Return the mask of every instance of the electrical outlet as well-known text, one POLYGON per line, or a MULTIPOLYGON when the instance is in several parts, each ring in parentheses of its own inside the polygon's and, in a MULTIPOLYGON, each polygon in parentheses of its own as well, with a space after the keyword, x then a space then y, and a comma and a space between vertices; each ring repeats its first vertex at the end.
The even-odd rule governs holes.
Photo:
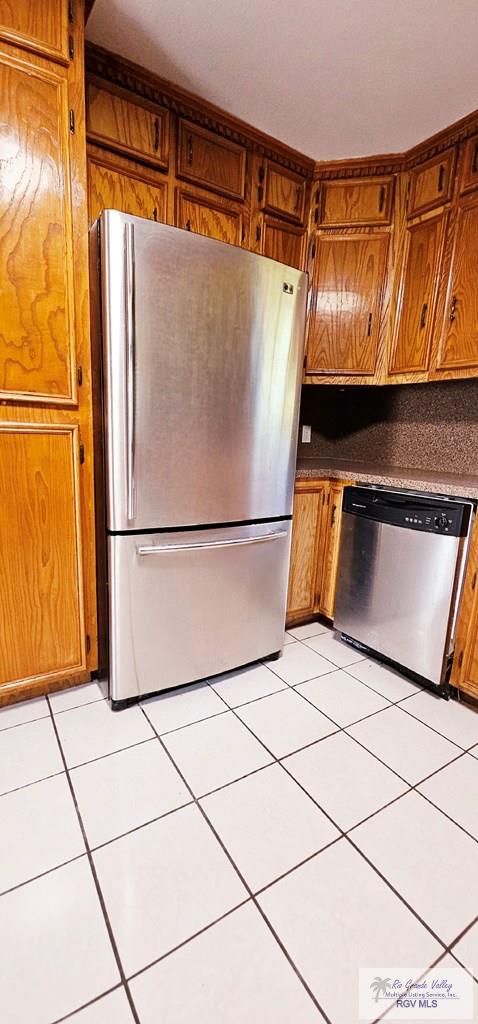
POLYGON ((311 426, 309 425, 302 425, 302 442, 306 443, 310 443, 311 441, 311 426))

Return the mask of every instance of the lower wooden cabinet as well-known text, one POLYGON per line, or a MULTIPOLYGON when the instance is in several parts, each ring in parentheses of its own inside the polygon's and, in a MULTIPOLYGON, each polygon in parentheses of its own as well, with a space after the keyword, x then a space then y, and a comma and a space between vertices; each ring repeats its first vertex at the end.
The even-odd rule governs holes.
POLYGON ((478 588, 477 584, 478 576, 478 519, 474 527, 456 632, 455 656, 452 671, 451 682, 463 695, 471 697, 478 701, 478 588))
POLYGON ((287 624, 305 621, 320 613, 332 619, 334 614, 336 582, 340 544, 340 535, 343 488, 354 481, 318 480, 311 479, 296 481, 288 596, 287 624))
POLYGON ((322 561, 322 577, 319 602, 319 611, 328 618, 333 619, 335 610, 335 604, 336 588, 340 543, 342 504, 344 487, 352 483, 352 481, 343 482, 331 481, 329 489, 324 541, 324 553, 322 561))

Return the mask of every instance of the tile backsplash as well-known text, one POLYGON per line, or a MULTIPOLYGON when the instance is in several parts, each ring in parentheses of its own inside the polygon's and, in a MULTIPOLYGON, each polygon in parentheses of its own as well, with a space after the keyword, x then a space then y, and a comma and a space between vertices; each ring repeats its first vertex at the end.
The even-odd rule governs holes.
POLYGON ((373 387, 303 386, 300 423, 312 425, 312 443, 299 443, 298 458, 331 458, 339 466, 341 461, 368 463, 392 467, 413 468, 433 471, 478 474, 478 379, 416 385, 373 387))

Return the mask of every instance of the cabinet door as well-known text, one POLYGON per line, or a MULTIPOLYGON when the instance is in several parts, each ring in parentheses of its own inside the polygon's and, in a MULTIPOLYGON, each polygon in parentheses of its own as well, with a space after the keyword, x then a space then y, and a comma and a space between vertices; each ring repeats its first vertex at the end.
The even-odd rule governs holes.
POLYGON ((410 187, 408 205, 408 216, 413 216, 426 211, 447 202, 451 197, 453 188, 453 179, 456 154, 454 149, 449 149, 439 156, 427 161, 413 169, 410 174, 410 187))
POLYGON ((319 221, 323 226, 332 227, 337 226, 384 225, 390 223, 394 181, 392 177, 383 177, 375 179, 365 179, 358 181, 331 180, 321 184, 319 195, 319 221))
POLYGON ((443 244, 443 240, 447 217, 446 213, 409 227, 406 232, 404 256, 390 360, 389 373, 393 374, 398 373, 426 371, 429 367, 431 338, 433 328, 436 298, 443 244))
POLYGON ((139 177, 124 173, 109 166, 100 164, 90 159, 88 165, 90 223, 94 222, 103 209, 115 209, 128 214, 164 222, 166 218, 166 208, 167 186, 165 182, 154 183, 139 177))
POLYGON ((202 197, 178 188, 176 195, 176 226, 239 246, 243 238, 242 217, 241 212, 222 206, 210 199, 202 197))
POLYGON ((292 621, 313 615, 316 607, 316 596, 317 582, 320 578, 323 510, 328 487, 328 482, 302 482, 298 481, 294 501, 291 553, 288 596, 287 620, 292 621))
POLYGON ((0 276, 2 283, 2 315, 0 329, 0 398, 72 405, 76 398, 76 375, 73 320, 72 225, 68 140, 68 96, 65 70, 26 53, 20 58, 4 50, 0 56, 0 120, 5 128, 2 145, 2 217, 0 223, 0 276))
POLYGON ((268 160, 261 175, 263 182, 259 187, 260 205, 263 210, 302 224, 304 217, 305 193, 305 181, 301 176, 268 160))
MULTIPOLYGON (((339 555, 343 491, 346 484, 330 481, 329 500, 327 508, 327 517, 325 529, 325 545, 322 577, 319 606, 321 613, 332 620, 334 616, 337 574, 339 555)), ((353 481, 347 481, 347 485, 351 485, 353 481)))
POLYGON ((299 228, 276 221, 266 216, 262 226, 262 254, 298 269, 303 269, 304 265, 305 245, 306 234, 304 230, 299 228))
POLYGON ((478 194, 474 193, 459 201, 455 226, 442 333, 437 365, 437 369, 469 368, 478 366, 478 194))
POLYGON ((2 496, 2 513, 0 517, 0 684, 46 676, 50 678, 78 672, 85 668, 85 638, 79 520, 78 427, 30 426, 11 423, 0 425, 0 492, 2 496))
POLYGON ((464 147, 463 160, 463 165, 461 181, 461 192, 465 192, 470 191, 478 187, 478 135, 475 135, 467 141, 464 147))
POLYGON ((168 159, 168 112, 159 106, 143 101, 122 89, 111 90, 89 80, 87 87, 87 136, 90 140, 163 168, 167 167, 168 159))
POLYGON ((309 324, 306 374, 346 374, 373 375, 376 368, 378 349, 381 303, 388 247, 388 234, 365 234, 358 235, 321 236, 319 240, 313 282, 313 296, 309 324))
POLYGON ((244 199, 245 183, 246 152, 242 147, 196 125, 180 120, 179 125, 178 158, 177 176, 193 183, 236 199, 244 199))
POLYGON ((67 64, 69 59, 68 48, 68 5, 66 0, 36 0, 0 0, 0 37, 10 42, 42 55, 67 64))

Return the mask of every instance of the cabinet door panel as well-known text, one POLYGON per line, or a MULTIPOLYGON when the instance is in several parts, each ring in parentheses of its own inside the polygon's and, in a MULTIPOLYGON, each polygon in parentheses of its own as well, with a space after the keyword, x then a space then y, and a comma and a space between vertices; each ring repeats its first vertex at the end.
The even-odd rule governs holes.
POLYGON ((209 200, 188 192, 178 189, 176 196, 176 226, 239 246, 242 238, 242 217, 241 213, 221 206, 209 200))
POLYGON ((162 222, 166 221, 166 207, 167 187, 166 183, 155 184, 90 160, 88 167, 90 223, 94 222, 103 209, 115 209, 128 214, 142 217, 162 222))
POLYGON ((206 188, 237 199, 244 199, 245 181, 246 151, 239 146, 191 123, 180 120, 179 125, 178 166, 177 172, 178 176, 206 188))
POLYGON ((381 301, 388 246, 388 234, 322 236, 319 241, 313 284, 313 297, 309 328, 307 355, 307 374, 322 373, 366 374, 374 375, 377 358, 381 301))
POLYGON ((414 168, 410 174, 410 189, 408 205, 408 217, 424 212, 446 202, 451 198, 453 187, 453 178, 456 154, 454 149, 450 149, 440 155, 414 168))
POLYGON ((72 230, 69 175, 67 82, 62 68, 49 69, 36 58, 19 59, 4 52, 0 56, 0 119, 4 127, 2 146, 2 216, 0 224, 0 274, 2 282, 2 317, 0 327, 0 397, 70 403, 75 400, 72 265, 72 230))
POLYGON ((262 254, 285 264, 303 270, 304 260, 305 238, 305 231, 270 219, 266 217, 263 224, 263 239, 262 254))
POLYGON ((478 135, 475 135, 467 141, 464 147, 462 176, 461 185, 461 192, 465 192, 470 191, 478 187, 478 135))
POLYGON ((268 161, 266 165, 264 186, 261 186, 262 194, 262 209, 302 224, 304 216, 305 184, 304 179, 295 173, 268 161))
POLYGON ((163 168, 167 166, 168 158, 168 112, 161 107, 134 99, 132 95, 123 90, 113 91, 101 87, 90 81, 87 87, 87 138, 163 168))
POLYGON ((382 224, 390 224, 393 193, 393 178, 389 177, 348 182, 342 180, 323 182, 320 188, 320 223, 325 226, 352 226, 382 224))
POLYGON ((443 237, 447 216, 444 214, 407 228, 405 252, 390 363, 390 373, 425 371, 429 368, 431 335, 433 327, 436 296, 443 237))
POLYGON ((12 423, 0 425, 0 492, 2 496, 2 513, 0 517, 0 684, 50 674, 60 676, 85 669, 85 639, 80 541, 77 451, 78 445, 77 428, 44 426, 37 425, 30 427, 12 423))
MULTIPOLYGON (((345 484, 331 482, 330 484, 325 547, 320 598, 320 611, 329 618, 334 619, 337 574, 340 546, 340 538, 343 492, 345 484)), ((347 481, 347 485, 351 485, 352 481, 347 481)))
POLYGON ((453 248, 444 316, 444 322, 438 362, 438 369, 478 366, 478 195, 474 194, 460 201, 454 232, 453 248))
POLYGON ((0 36, 10 42, 64 63, 68 63, 68 7, 65 0, 35 0, 0 0, 0 36))
POLYGON ((287 611, 287 619, 300 618, 314 613, 316 602, 316 585, 319 574, 320 545, 322 541, 321 532, 324 498, 328 486, 325 482, 321 484, 313 484, 306 490, 297 488, 294 500, 293 521, 287 611))

